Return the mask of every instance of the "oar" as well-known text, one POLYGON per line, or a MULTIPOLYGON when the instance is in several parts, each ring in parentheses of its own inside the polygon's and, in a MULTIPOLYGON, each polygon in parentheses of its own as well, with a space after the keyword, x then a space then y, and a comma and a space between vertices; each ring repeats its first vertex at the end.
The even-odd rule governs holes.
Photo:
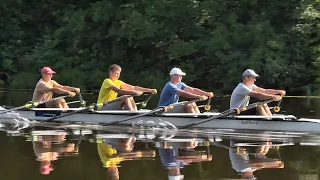
POLYGON ((75 101, 67 102, 68 106, 70 104, 79 103, 81 101, 79 100, 75 101))
POLYGON ((10 109, 0 112, 0 114, 2 114, 13 111, 25 108, 30 108, 37 107, 38 105, 53 101, 61 99, 67 97, 69 97, 69 95, 64 95, 66 96, 61 96, 54 98, 52 98, 52 99, 39 102, 29 102, 26 104, 25 105, 10 109))
POLYGON ((96 110, 107 104, 108 104, 121 100, 131 97, 131 95, 126 95, 122 96, 113 100, 109 101, 105 103, 94 103, 88 106, 83 108, 84 109, 81 109, 68 113, 53 117, 49 118, 43 121, 46 122, 58 119, 64 117, 69 116, 73 114, 80 113, 78 112, 83 112, 87 110, 96 110))
POLYGON ((141 109, 146 107, 146 106, 148 102, 151 98, 153 95, 154 94, 150 94, 146 100, 145 101, 136 103, 136 105, 140 105, 141 107, 141 109))
POLYGON ((205 111, 209 111, 211 108, 211 104, 210 106, 211 100, 211 98, 208 98, 207 104, 198 106, 198 108, 202 108, 203 107, 205 111))
POLYGON ((81 107, 85 107, 86 105, 86 101, 84 101, 82 95, 80 93, 78 94, 81 106, 81 107))
POLYGON ((230 109, 223 112, 218 115, 213 116, 209 118, 196 122, 180 127, 180 129, 184 129, 187 128, 200 124, 217 119, 223 117, 234 114, 239 114, 244 111, 254 108, 262 104, 268 103, 274 101, 274 99, 269 99, 264 101, 251 104, 246 107, 242 108, 230 109))
POLYGON ((208 102, 207 103, 204 107, 205 110, 208 111, 212 108, 211 107, 210 102, 211 104, 211 98, 208 98, 208 102))
MULTIPOLYGON (((280 105, 282 101, 282 99, 278 102, 277 106, 273 107, 274 112, 278 113, 279 111, 280 113, 280 105)), ((281 95, 281 97, 282 97, 282 96, 281 95)))
POLYGON ((148 115, 149 115, 162 112, 167 112, 167 111, 176 107, 195 102, 202 101, 201 97, 200 99, 196 99, 188 101, 186 101, 174 104, 167 106, 162 107, 158 107, 148 112, 140 114, 126 118, 121 120, 115 121, 108 123, 102 124, 105 126, 118 124, 126 121, 134 119, 148 115))

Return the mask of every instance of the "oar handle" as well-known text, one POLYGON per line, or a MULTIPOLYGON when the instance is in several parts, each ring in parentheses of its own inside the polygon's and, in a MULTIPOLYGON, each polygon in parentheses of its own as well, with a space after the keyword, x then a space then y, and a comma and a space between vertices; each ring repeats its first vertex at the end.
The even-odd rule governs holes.
POLYGON ((210 102, 211 104, 211 98, 208 98, 208 102, 207 103, 204 107, 205 110, 208 111, 212 108, 211 107, 210 102))
MULTIPOLYGON (((278 102, 277 107, 276 105, 273 109, 273 111, 277 113, 280 112, 280 105, 282 101, 282 99, 278 102)), ((284 97, 282 96, 281 96, 282 98, 284 97)))
POLYGON ((148 102, 152 97, 154 94, 150 93, 144 95, 148 95, 148 97, 145 101, 137 103, 135 104, 138 105, 140 104, 141 107, 139 108, 145 108, 148 102))
POLYGON ((85 107, 86 105, 86 100, 85 102, 80 92, 78 95, 79 96, 79 100, 81 105, 81 107, 85 107))

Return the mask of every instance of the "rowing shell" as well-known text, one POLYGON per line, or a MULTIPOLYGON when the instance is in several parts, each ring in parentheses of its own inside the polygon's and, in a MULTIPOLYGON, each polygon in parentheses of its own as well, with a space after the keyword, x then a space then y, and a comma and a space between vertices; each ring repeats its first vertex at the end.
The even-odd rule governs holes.
MULTIPOLYGON (((192 128, 201 129, 203 128, 208 129, 231 130, 246 130, 269 131, 294 132, 301 132, 320 133, 320 119, 297 118, 292 115, 277 115, 266 117, 251 115, 239 116, 221 118, 192 126, 192 128), (269 118, 272 120, 265 120, 265 118, 269 118)), ((137 112, 127 111, 109 111, 87 111, 56 119, 55 122, 75 122, 99 124, 109 123, 143 113, 149 112, 151 110, 141 110, 137 112)), ((221 113, 208 113, 191 114, 189 113, 166 113, 155 115, 148 115, 120 123, 126 125, 131 125, 138 122, 154 122, 165 121, 172 124, 178 128, 219 114, 221 113)), ((57 112, 61 115, 82 109, 84 108, 71 108, 67 109, 51 108, 34 108, 25 110, 15 111, 14 116, 19 116, 31 120, 35 120, 40 122, 48 119, 50 115, 57 112), (45 111, 47 112, 41 114, 41 112, 45 111), (40 116, 35 115, 40 114, 40 116)), ((8 119, 14 117, 6 113, 4 114, 0 114, 0 119, 8 119)))

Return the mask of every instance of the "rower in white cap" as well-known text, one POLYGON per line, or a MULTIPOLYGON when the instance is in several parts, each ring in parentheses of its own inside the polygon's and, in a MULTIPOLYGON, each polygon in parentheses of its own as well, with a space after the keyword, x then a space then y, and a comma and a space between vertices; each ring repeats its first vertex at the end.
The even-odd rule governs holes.
MULTIPOLYGON (((252 69, 248 69, 246 70, 245 70, 242 77, 243 81, 237 85, 237 86, 233 91, 230 100, 230 108, 243 108, 249 105, 250 97, 252 97, 257 98, 263 100, 269 99, 273 99, 277 101, 281 100, 281 96, 284 96, 287 92, 283 90, 269 89, 264 89, 259 87, 255 85, 256 78, 260 76, 252 69)), ((259 114, 265 116, 272 116, 270 109, 267 104, 262 104, 264 105, 260 105, 256 108, 253 108, 246 111, 241 112, 241 115, 254 115, 258 113, 259 114)))

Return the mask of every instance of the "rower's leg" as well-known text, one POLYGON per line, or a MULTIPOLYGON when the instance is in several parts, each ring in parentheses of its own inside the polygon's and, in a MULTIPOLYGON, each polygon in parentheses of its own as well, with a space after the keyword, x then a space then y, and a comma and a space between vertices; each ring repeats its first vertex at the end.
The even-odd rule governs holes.
POLYGON ((133 111, 137 111, 137 107, 135 102, 133 98, 134 97, 129 97, 131 98, 127 98, 130 100, 133 111))
POLYGON ((133 109, 131 102, 129 98, 123 100, 125 107, 126 110, 128 110, 132 111, 133 109))
POLYGON ((193 108, 193 111, 196 113, 200 113, 199 109, 196 103, 194 102, 191 104, 193 108))
POLYGON ((53 101, 45 103, 45 106, 48 108, 63 108, 63 107, 60 102, 59 100, 54 100, 56 101, 53 101))
POLYGON ((64 98, 60 99, 58 101, 60 105, 58 106, 64 108, 69 108, 69 107, 64 98))
POLYGON ((264 116, 268 116, 263 106, 264 105, 261 105, 257 106, 257 111, 259 115, 264 116))
POLYGON ((194 109, 191 103, 188 103, 190 104, 184 105, 187 113, 195 113, 194 109))
POLYGON ((268 116, 272 116, 272 114, 268 105, 266 104, 264 104, 263 107, 265 111, 268 116))

